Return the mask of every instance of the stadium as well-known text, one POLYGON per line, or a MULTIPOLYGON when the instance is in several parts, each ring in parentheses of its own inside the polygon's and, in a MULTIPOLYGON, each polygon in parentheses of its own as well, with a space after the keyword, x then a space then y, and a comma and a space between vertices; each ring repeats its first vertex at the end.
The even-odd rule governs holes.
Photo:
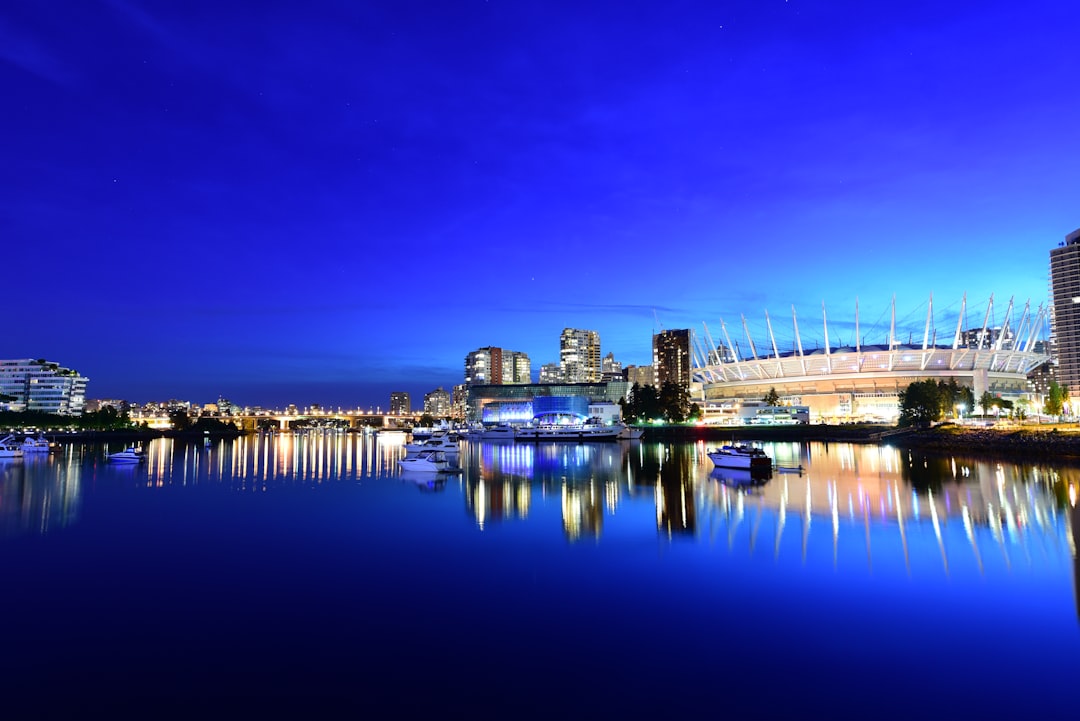
MULTIPOLYGON (((940 343, 931 297, 925 305, 925 323, 921 323, 922 309, 915 310, 920 322, 915 326, 902 320, 899 333, 894 295, 887 323, 883 318, 864 331, 861 327, 857 299, 853 328, 850 321, 831 329, 823 302, 820 328, 814 323, 814 337, 804 343, 793 306, 790 335, 777 334, 767 312, 756 339, 743 315, 741 335, 732 335, 722 319, 716 343, 706 325, 703 334, 694 334, 691 367, 691 396, 704 410, 705 423, 716 424, 753 422, 763 405, 762 399, 774 388, 782 405, 800 410, 772 418, 799 418, 801 422, 895 422, 899 414, 899 393, 913 382, 931 379, 955 383, 971 389, 977 401, 985 391, 1006 400, 1029 402, 1034 409, 1040 401, 1029 392, 1028 374, 1049 360, 1046 338, 1050 311, 1041 305, 1032 312, 1029 301, 1017 315, 1011 298, 1000 323, 994 322, 994 300, 992 294, 979 324, 968 322, 966 293, 957 311, 947 312, 947 342, 940 343)), ((962 415, 977 409, 956 409, 962 415)))

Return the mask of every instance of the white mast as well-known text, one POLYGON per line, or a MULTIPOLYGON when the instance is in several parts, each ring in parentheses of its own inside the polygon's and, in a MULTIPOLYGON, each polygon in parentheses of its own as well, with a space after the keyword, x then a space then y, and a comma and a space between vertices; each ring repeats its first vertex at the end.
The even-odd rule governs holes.
POLYGON ((798 355, 800 359, 803 375, 806 375, 806 366, 803 348, 797 324, 796 313, 794 305, 792 305, 792 314, 794 331, 797 345, 798 355))
POLYGON ((822 304, 823 323, 824 335, 824 339, 826 362, 826 366, 829 372, 831 372, 831 355, 830 350, 825 303, 823 299, 822 304))
POLYGON ((744 314, 741 317, 745 335, 748 341, 753 359, 754 361, 758 360, 755 346, 751 337, 749 333, 744 314))

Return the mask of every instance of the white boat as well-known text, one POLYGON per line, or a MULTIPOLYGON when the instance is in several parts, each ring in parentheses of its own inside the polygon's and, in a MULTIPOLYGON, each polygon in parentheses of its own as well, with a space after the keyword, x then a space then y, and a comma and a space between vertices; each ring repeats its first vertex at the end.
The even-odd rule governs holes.
POLYGON ((0 440, 0 458, 6 459, 17 458, 22 458, 24 454, 22 447, 15 441, 14 436, 10 435, 0 440))
POLYGON ((641 439, 644 433, 644 429, 623 425, 619 431, 617 438, 619 440, 637 440, 641 439))
POLYGON ((453 463, 444 451, 434 450, 425 450, 398 460, 399 465, 403 471, 418 472, 454 472, 462 470, 453 463))
POLYGON ((460 447, 457 442, 451 439, 449 435, 439 433, 434 435, 426 440, 406 444, 405 448, 407 455, 413 455, 421 451, 428 450, 439 450, 444 451, 449 457, 454 457, 460 454, 460 447))
POLYGON ((28 436, 23 439, 21 446, 24 453, 48 453, 51 449, 52 445, 49 440, 45 438, 41 433, 36 436, 28 436))
POLYGON ((596 422, 587 422, 568 424, 543 424, 532 426, 525 426, 515 429, 515 440, 522 441, 601 441, 616 440, 620 432, 624 426, 618 425, 605 426, 596 422))
POLYGON ((480 434, 480 439, 489 441, 494 440, 515 440, 515 431, 512 426, 504 424, 494 426, 486 427, 480 434))
POLYGON ((144 457, 140 449, 132 446, 120 452, 110 454, 106 457, 110 462, 123 463, 136 463, 142 460, 144 457))
POLYGON ((707 454, 716 467, 755 470, 767 470, 771 472, 772 466, 772 459, 761 449, 740 444, 741 445, 727 445, 708 451, 707 454))

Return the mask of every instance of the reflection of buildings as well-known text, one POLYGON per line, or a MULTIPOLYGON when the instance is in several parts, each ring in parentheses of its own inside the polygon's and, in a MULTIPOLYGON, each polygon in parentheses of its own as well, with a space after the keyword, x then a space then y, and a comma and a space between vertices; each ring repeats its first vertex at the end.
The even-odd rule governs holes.
MULTIPOLYGON (((1069 519, 1050 490, 1059 474, 1032 467, 1005 465, 997 462, 923 458, 888 447, 810 444, 804 457, 805 475, 779 474, 750 494, 715 483, 700 486, 702 508, 716 529, 727 528, 733 540, 738 528, 751 548, 772 534, 774 551, 778 556, 795 527, 804 560, 819 537, 826 533, 834 564, 842 546, 860 549, 871 566, 874 553, 899 554, 910 573, 914 557, 925 564, 928 554, 911 552, 913 547, 934 549, 933 556, 947 574, 956 563, 972 563, 980 574, 989 566, 1003 565, 1007 569, 1020 562, 1030 563, 1031 547, 1066 547, 1069 519)), ((789 444, 778 444, 774 450, 765 446, 774 457, 789 444)), ((712 471, 705 457, 703 470, 712 471)))
POLYGON ((45 534, 52 529, 69 525, 77 519, 81 502, 81 463, 75 456, 71 447, 39 458, 0 460, 0 536, 13 536, 25 533, 45 534))

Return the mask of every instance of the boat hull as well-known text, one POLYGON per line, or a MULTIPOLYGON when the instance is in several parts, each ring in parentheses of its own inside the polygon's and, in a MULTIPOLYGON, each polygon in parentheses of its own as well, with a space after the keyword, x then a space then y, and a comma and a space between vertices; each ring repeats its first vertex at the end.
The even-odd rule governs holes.
POLYGON ((726 446, 706 453, 717 468, 724 468, 762 471, 772 471, 772 460, 763 452, 757 449, 726 446))

